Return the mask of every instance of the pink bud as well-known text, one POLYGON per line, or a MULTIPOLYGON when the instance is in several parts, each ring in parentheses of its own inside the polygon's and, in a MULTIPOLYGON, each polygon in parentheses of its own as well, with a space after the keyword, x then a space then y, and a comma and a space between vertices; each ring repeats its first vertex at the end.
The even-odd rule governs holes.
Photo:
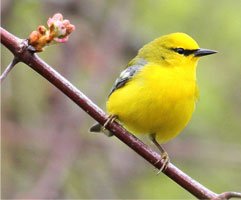
POLYGON ((69 35, 75 30, 75 26, 71 24, 69 20, 63 18, 62 14, 58 13, 57 13, 53 15, 53 17, 48 19, 47 21, 48 29, 43 26, 42 25, 38 27, 37 31, 32 32, 29 37, 29 41, 32 46, 39 52, 43 50, 43 48, 47 45, 54 44, 53 40, 54 41, 58 43, 63 43, 67 41, 68 41, 69 35))

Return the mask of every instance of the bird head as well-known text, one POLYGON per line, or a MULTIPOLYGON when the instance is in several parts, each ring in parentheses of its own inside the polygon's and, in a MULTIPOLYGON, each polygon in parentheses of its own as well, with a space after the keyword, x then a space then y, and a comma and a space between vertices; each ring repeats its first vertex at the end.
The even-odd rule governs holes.
POLYGON ((144 59, 148 62, 151 62, 165 64, 162 66, 169 66, 173 67, 180 66, 195 66, 200 57, 207 55, 213 54, 218 52, 213 50, 205 49, 200 48, 196 41, 188 35, 184 33, 173 33, 171 34, 165 35, 154 40, 143 47, 138 53, 138 57, 144 59))

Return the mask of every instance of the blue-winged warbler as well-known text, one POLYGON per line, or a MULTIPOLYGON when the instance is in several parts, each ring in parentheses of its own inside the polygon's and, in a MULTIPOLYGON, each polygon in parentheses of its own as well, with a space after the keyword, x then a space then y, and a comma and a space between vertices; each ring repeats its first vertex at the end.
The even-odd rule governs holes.
MULTIPOLYGON (((149 135, 153 142, 159 149, 165 164, 169 163, 169 158, 167 152, 159 145, 177 136, 185 127, 191 118, 199 93, 196 78, 196 69, 197 63, 200 57, 216 53, 216 51, 200 48, 194 39, 184 33, 174 33, 157 38, 140 49, 136 57, 129 62, 125 70, 121 72, 120 76, 116 80, 108 98, 106 106, 108 114, 110 115, 112 120, 116 119, 128 130, 134 134, 145 134, 149 135)), ((96 124, 89 130, 93 132, 99 132, 103 130, 100 124, 96 124)))

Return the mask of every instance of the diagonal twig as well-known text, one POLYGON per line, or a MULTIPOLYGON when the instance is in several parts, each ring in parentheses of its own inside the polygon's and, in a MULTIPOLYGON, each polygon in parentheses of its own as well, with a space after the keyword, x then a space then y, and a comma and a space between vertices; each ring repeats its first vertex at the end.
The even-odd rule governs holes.
POLYGON ((19 61, 15 56, 14 58, 4 71, 1 75, 0 78, 1 84, 5 78, 6 78, 9 73, 13 68, 19 61))
POLYGON ((237 198, 241 199, 241 193, 237 192, 225 192, 218 195, 218 196, 212 199, 213 200, 224 200, 232 198, 237 198))

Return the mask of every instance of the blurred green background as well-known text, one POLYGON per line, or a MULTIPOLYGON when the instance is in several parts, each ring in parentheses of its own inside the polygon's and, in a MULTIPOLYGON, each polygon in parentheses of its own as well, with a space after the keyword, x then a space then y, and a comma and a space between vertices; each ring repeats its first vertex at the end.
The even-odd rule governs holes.
MULTIPOLYGON (((125 65, 136 53, 141 46, 155 38, 168 33, 180 31, 187 33, 197 40, 202 48, 216 49, 219 53, 201 60, 198 67, 198 79, 200 90, 200 100, 191 122, 181 135, 165 145, 173 163, 192 177, 210 189, 218 193, 231 190, 241 191, 241 27, 241 0, 224 1, 194 0, 103 0, 48 0, 43 1, 25 0, 1 0, 2 27, 23 39, 40 24, 46 25, 47 18, 59 11, 77 27, 71 36, 68 43, 49 47, 39 55, 101 107, 105 109, 105 101, 113 82, 125 65)), ((12 71, 1 86, 2 171, 2 198, 15 199, 112 199, 140 198, 157 199, 189 199, 194 197, 161 173, 157 177, 154 168, 126 146, 114 137, 108 138, 101 134, 90 134, 87 129, 95 122, 91 118, 65 96, 34 71, 24 64, 18 64, 12 71)), ((2 71, 12 59, 11 53, 3 46, 1 50, 2 71)), ((152 145, 149 141, 144 139, 147 144, 152 145)))

